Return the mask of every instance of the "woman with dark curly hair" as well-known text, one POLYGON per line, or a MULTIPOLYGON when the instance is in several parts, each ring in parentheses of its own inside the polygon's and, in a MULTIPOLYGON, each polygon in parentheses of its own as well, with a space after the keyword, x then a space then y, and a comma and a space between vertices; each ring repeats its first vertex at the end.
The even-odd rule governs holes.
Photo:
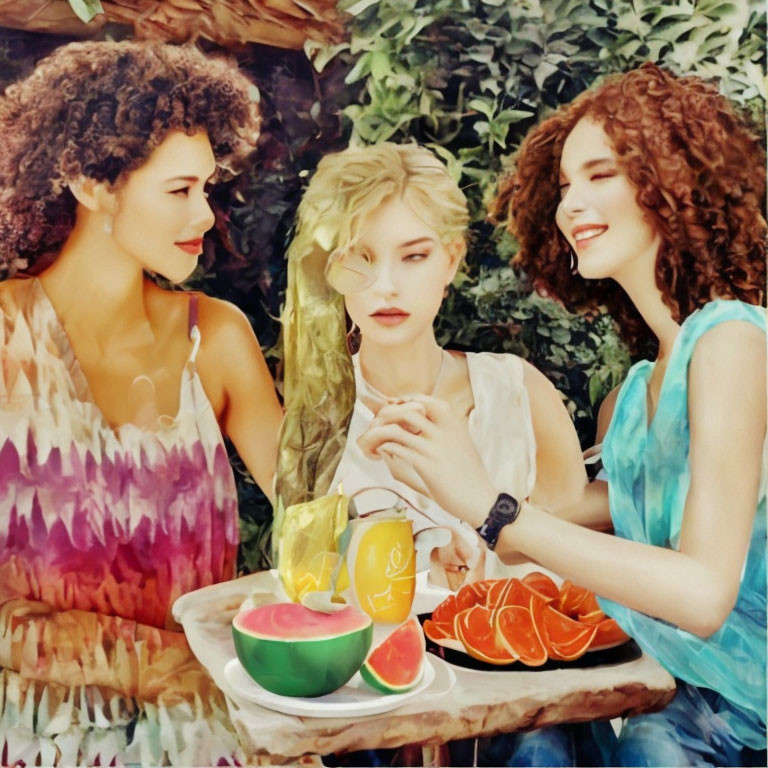
MULTIPOLYGON (((501 491, 486 477, 463 478, 452 458, 467 450, 442 402, 422 398, 426 414, 419 417, 397 405, 381 411, 367 437, 367 450, 408 462, 445 508, 471 523, 502 557, 517 551, 600 595, 601 608, 678 679, 678 694, 664 712, 631 719, 624 727, 611 765, 764 765, 766 736, 766 353, 764 297, 765 281, 765 152, 715 87, 694 77, 676 77, 649 63, 637 70, 614 77, 565 106, 531 132, 520 149, 514 173, 502 182, 496 212, 508 212, 511 231, 520 239, 518 262, 537 286, 574 308, 611 307, 627 340, 637 349, 656 347, 656 361, 637 363, 602 414, 610 424, 602 448, 608 483, 593 482, 583 503, 554 515, 521 499, 503 514, 496 510, 501 491), (586 518, 612 520, 616 537, 573 524, 586 518), (477 502, 466 505, 468 485, 477 502)), ((512 764, 533 764, 529 747, 542 744, 540 734, 520 740, 512 764)))
POLYGON ((256 145, 259 122, 255 87, 228 61, 208 58, 195 48, 122 42, 69 44, 42 61, 28 78, 9 87, 0 102, 0 261, 9 278, 0 284, 0 686, 0 748, 3 764, 218 764, 243 759, 223 697, 192 654, 170 611, 179 594, 234 577, 238 538, 237 494, 222 435, 229 435, 260 486, 271 495, 282 411, 257 340, 245 316, 231 305, 199 294, 161 289, 146 272, 180 283, 192 273, 214 217, 205 197, 208 181, 242 166, 256 145))

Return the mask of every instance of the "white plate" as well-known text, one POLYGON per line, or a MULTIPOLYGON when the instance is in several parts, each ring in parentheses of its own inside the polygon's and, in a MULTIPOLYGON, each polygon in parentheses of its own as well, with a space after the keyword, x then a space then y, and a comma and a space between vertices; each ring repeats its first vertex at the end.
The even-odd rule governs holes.
POLYGON ((377 714, 395 709, 425 690, 435 678, 435 671, 432 663, 427 655, 422 668, 422 678, 415 688, 401 694, 383 694, 376 691, 364 682, 360 674, 356 673, 348 683, 336 691, 323 696, 310 698, 282 696, 265 690, 249 676, 237 658, 232 659, 225 665, 224 674, 229 683, 239 695, 266 708, 287 714, 300 716, 329 718, 344 717, 358 717, 377 714))

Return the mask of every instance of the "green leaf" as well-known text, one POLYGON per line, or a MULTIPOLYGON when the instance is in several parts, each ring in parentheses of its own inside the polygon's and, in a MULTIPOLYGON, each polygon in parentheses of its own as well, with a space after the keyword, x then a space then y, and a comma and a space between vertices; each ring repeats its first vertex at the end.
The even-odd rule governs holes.
POLYGON ((416 36, 426 27, 430 25, 434 20, 434 16, 425 16, 416 18, 410 30, 405 37, 402 42, 403 45, 407 45, 411 43, 416 36))
POLYGON ((488 77, 480 81, 479 85, 480 91, 488 91, 496 98, 502 91, 502 86, 496 78, 492 77, 488 77))
POLYGON ((474 45, 468 49, 466 55, 473 61, 481 63, 488 63, 492 62, 494 55, 494 47, 490 45, 474 45))
POLYGON ((655 38, 664 40, 668 42, 675 43, 685 37, 697 27, 705 26, 709 32, 712 30, 712 21, 702 16, 694 16, 681 22, 654 29, 650 36, 655 38))
POLYGON ((340 3, 340 8, 348 14, 356 16, 364 12, 369 7, 377 4, 380 0, 356 0, 350 4, 343 2, 340 3))
POLYGON ((317 72, 322 72, 326 65, 339 53, 344 50, 349 50, 349 43, 346 42, 335 45, 326 45, 317 41, 308 38, 305 42, 304 47, 305 55, 309 58, 317 72))
POLYGON ((72 10, 79 19, 86 24, 90 22, 96 15, 104 13, 100 0, 68 0, 70 6, 72 10))
POLYGON ((534 78, 536 85, 540 90, 544 90, 546 80, 553 74, 559 71, 558 66, 550 61, 546 60, 542 60, 536 68, 534 72, 534 78))
POLYGON ((377 79, 382 79, 392 71, 389 59, 385 53, 380 52, 376 52, 371 55, 370 71, 373 77, 377 79))
POLYGON ((646 36, 650 30, 650 26, 642 20, 640 16, 633 10, 628 10, 620 14, 616 23, 616 28, 620 30, 626 30, 642 38, 646 36))
POLYGON ((495 121, 503 123, 514 123, 532 117, 535 113, 524 110, 519 110, 507 109, 502 111, 496 116, 495 121))
POLYGON ((603 392, 603 379, 599 373, 595 373, 589 377, 589 400, 591 405, 596 405, 603 392))
POLYGON ((495 103, 479 98, 469 100, 468 105, 469 108, 479 112, 490 120, 494 114, 496 106, 495 103))
POLYGON ((360 56, 360 57, 345 78, 344 82, 347 84, 351 84, 363 78, 371 72, 371 63, 373 54, 369 53, 366 53, 360 56))

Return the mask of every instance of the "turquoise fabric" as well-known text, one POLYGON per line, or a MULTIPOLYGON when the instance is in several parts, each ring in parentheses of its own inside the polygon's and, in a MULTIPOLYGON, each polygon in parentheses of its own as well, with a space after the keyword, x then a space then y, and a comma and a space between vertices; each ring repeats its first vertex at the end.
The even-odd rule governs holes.
MULTIPOLYGON (((738 319, 766 328, 765 310, 736 301, 715 300, 686 319, 675 342, 662 385, 656 413, 649 429, 647 423, 646 389, 654 364, 646 361, 634 365, 621 388, 610 427, 603 444, 603 463, 608 476, 611 514, 616 534, 631 540, 677 549, 686 497, 690 481, 688 399, 688 366, 698 339, 717 324, 738 319)), ((712 689, 721 695, 723 703, 720 714, 744 745, 756 749, 766 748, 766 474, 764 466, 757 512, 737 603, 721 629, 704 640, 671 624, 599 597, 601 608, 674 676, 696 686, 712 689)))

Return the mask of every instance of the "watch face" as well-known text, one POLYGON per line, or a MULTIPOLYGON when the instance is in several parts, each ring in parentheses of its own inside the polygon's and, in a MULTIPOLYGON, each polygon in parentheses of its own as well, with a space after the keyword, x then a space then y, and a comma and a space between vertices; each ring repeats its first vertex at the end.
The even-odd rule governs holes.
POLYGON ((511 517, 514 519, 518 513, 519 505, 515 499, 507 494, 500 494, 495 503, 492 509, 492 512, 503 518, 511 517))

